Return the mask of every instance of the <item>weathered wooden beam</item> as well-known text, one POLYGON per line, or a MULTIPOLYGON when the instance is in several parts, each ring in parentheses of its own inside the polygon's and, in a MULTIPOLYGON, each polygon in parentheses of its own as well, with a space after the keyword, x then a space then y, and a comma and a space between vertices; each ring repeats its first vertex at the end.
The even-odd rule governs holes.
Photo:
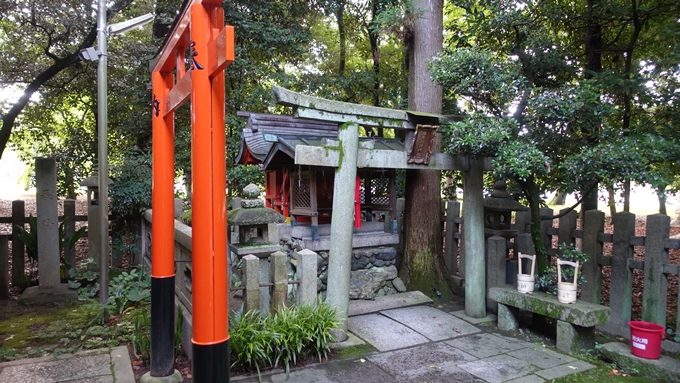
POLYGON ((296 117, 313 119, 325 121, 330 121, 340 123, 351 122, 362 126, 391 128, 402 129, 414 129, 413 125, 407 121, 382 118, 377 118, 353 114, 332 112, 304 107, 298 107, 295 113, 296 117))
MULTIPOLYGON (((453 170, 465 170, 466 161, 463 157, 453 156, 443 153, 434 153, 432 156, 428 165, 408 164, 406 152, 395 150, 383 150, 367 148, 360 148, 358 152, 357 168, 407 169, 453 170)), ((319 146, 297 145, 295 149, 295 165, 302 165, 320 166, 329 167, 337 167, 339 162, 339 151, 332 146, 321 147, 319 146)), ((487 171, 491 170, 491 158, 484 158, 483 163, 483 170, 487 171)))
POLYGON ((331 100, 302 94, 277 86, 273 86, 272 91, 276 101, 278 104, 293 107, 300 107, 325 111, 334 113, 370 117, 375 118, 408 121, 409 119, 406 111, 352 103, 331 100))

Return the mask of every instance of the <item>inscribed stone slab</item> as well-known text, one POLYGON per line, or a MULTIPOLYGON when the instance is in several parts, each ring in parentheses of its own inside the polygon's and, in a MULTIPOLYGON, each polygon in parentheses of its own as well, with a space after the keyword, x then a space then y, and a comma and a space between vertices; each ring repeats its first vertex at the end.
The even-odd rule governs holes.
POLYGON ((512 356, 526 361, 542 369, 546 369, 567 363, 575 362, 576 359, 566 355, 544 348, 541 346, 534 346, 507 353, 512 356))
POLYGON ((541 378, 536 375, 530 375, 522 377, 506 382, 504 383, 543 383, 545 380, 541 378))
POLYGON ((32 382, 36 383, 49 382, 55 382, 90 378, 94 378, 111 374, 111 361, 109 353, 96 355, 84 356, 61 360, 53 360, 37 363, 15 365, 6 367, 0 371, 0 382, 32 382))
POLYGON ((422 378, 422 381, 430 381, 424 376, 443 376, 451 373, 458 374, 462 372, 455 366, 458 364, 478 359, 471 355, 441 343, 429 343, 421 346, 372 355, 366 358, 384 370, 393 375, 410 379, 422 378))
POLYGON ((496 356, 462 364, 458 366, 468 372, 491 383, 499 383, 525 376, 530 374, 536 370, 535 367, 522 360, 506 355, 496 356))
POLYGON ((454 363, 450 362, 439 366, 424 366, 411 372, 414 373, 407 376, 398 376, 396 382, 397 383, 449 383, 453 382, 460 383, 485 383, 483 379, 478 378, 471 374, 457 367, 454 363))
POLYGON ((293 371, 288 375, 284 373, 273 375, 270 378, 271 382, 274 383, 293 382, 300 383, 333 383, 328 377, 326 373, 323 369, 318 369, 315 368, 311 369, 305 369, 293 371))
POLYGON ((413 307, 382 311, 381 314, 385 315, 413 329, 431 340, 436 341, 467 335, 481 331, 476 327, 450 314, 429 306, 417 306, 413 307))
POLYGON ((596 367, 588 363, 581 361, 575 361, 575 362, 562 365, 543 370, 537 371, 536 374, 548 380, 554 379, 591 369, 596 367))
POLYGON ((475 334, 459 338, 445 342, 445 343, 479 358, 484 358, 524 348, 531 344, 521 341, 515 341, 503 338, 492 334, 483 333, 481 334, 475 334))
POLYGON ((428 339, 411 329, 387 317, 377 314, 371 314, 353 317, 350 317, 348 321, 348 330, 365 340, 380 351, 388 351, 412 346, 428 342, 428 339))

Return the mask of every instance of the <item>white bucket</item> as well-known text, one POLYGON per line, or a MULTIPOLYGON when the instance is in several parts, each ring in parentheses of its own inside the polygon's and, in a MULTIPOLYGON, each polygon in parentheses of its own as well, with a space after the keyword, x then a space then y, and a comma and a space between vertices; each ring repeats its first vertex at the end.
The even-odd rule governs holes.
POLYGON ((518 292, 523 293, 531 293, 534 291, 534 287, 535 277, 531 275, 527 274, 517 274, 517 288, 518 292))
POLYGON ((557 297, 559 302, 568 304, 576 302, 577 294, 577 285, 574 283, 562 282, 558 284, 558 293, 557 297))
POLYGON ((518 264, 519 272, 517 275, 517 288, 518 292, 523 293, 531 293, 534 291, 535 273, 535 265, 536 255, 527 255, 520 252, 518 256, 518 264), (526 274, 522 272, 522 259, 527 259, 531 260, 531 264, 530 273, 526 274))

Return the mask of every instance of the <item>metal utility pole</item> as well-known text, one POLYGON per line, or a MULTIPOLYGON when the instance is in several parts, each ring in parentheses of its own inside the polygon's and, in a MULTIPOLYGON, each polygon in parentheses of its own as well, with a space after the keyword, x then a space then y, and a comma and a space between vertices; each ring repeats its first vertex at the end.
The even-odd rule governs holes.
POLYGON ((109 171, 108 162, 108 111, 107 92, 108 36, 123 33, 131 29, 144 25, 153 20, 154 16, 150 13, 119 23, 107 26, 107 12, 105 0, 98 0, 97 17, 97 50, 91 47, 81 50, 80 55, 83 60, 98 62, 97 73, 97 116, 98 146, 98 199, 100 215, 99 229, 100 245, 99 251, 100 273, 100 303, 106 304, 109 297, 108 287, 109 257, 109 226, 108 175, 109 171))
POLYGON ((108 300, 109 244, 108 235, 109 229, 108 212, 109 208, 108 197, 108 152, 107 137, 108 133, 107 96, 107 57, 108 53, 107 40, 106 0, 98 0, 97 41, 97 45, 99 56, 97 71, 97 83, 98 143, 98 171, 100 222, 100 247, 99 251, 100 257, 100 291, 99 296, 101 304, 106 304, 108 300))

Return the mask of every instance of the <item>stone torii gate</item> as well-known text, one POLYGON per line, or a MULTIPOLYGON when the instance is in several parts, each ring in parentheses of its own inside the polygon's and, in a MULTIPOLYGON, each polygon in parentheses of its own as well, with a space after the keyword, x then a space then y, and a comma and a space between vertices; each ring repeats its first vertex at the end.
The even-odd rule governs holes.
POLYGON ((175 285, 174 244, 174 111, 189 99, 191 103, 191 151, 193 196, 192 207, 193 234, 192 239, 193 261, 193 307, 192 326, 193 378, 195 382, 229 382, 228 294, 226 220, 225 111, 225 69, 234 59, 234 28, 224 25, 224 13, 221 0, 187 0, 160 52, 152 64, 153 187, 152 192, 153 223, 152 230, 152 337, 150 381, 179 381, 174 366, 174 289, 175 285))
POLYGON ((464 177, 464 202, 463 217, 465 225, 463 241, 463 249, 466 257, 465 268, 465 315, 474 318, 486 317, 486 297, 485 250, 483 204, 483 172, 491 169, 490 158, 454 157, 444 153, 432 152, 431 140, 437 127, 448 120, 440 115, 341 102, 305 95, 275 86, 272 91, 278 104, 292 107, 296 117, 341 123, 337 141, 324 146, 300 145, 295 146, 295 165, 304 165, 331 167, 336 169, 333 196, 333 220, 331 224, 331 247, 329 256, 327 301, 336 309, 340 327, 335 335, 343 338, 347 329, 352 242, 352 226, 354 187, 353 180, 357 168, 386 168, 397 169, 462 170, 464 177), (405 150, 382 150, 361 147, 358 143, 358 125, 395 129, 395 135, 403 135, 405 150))

